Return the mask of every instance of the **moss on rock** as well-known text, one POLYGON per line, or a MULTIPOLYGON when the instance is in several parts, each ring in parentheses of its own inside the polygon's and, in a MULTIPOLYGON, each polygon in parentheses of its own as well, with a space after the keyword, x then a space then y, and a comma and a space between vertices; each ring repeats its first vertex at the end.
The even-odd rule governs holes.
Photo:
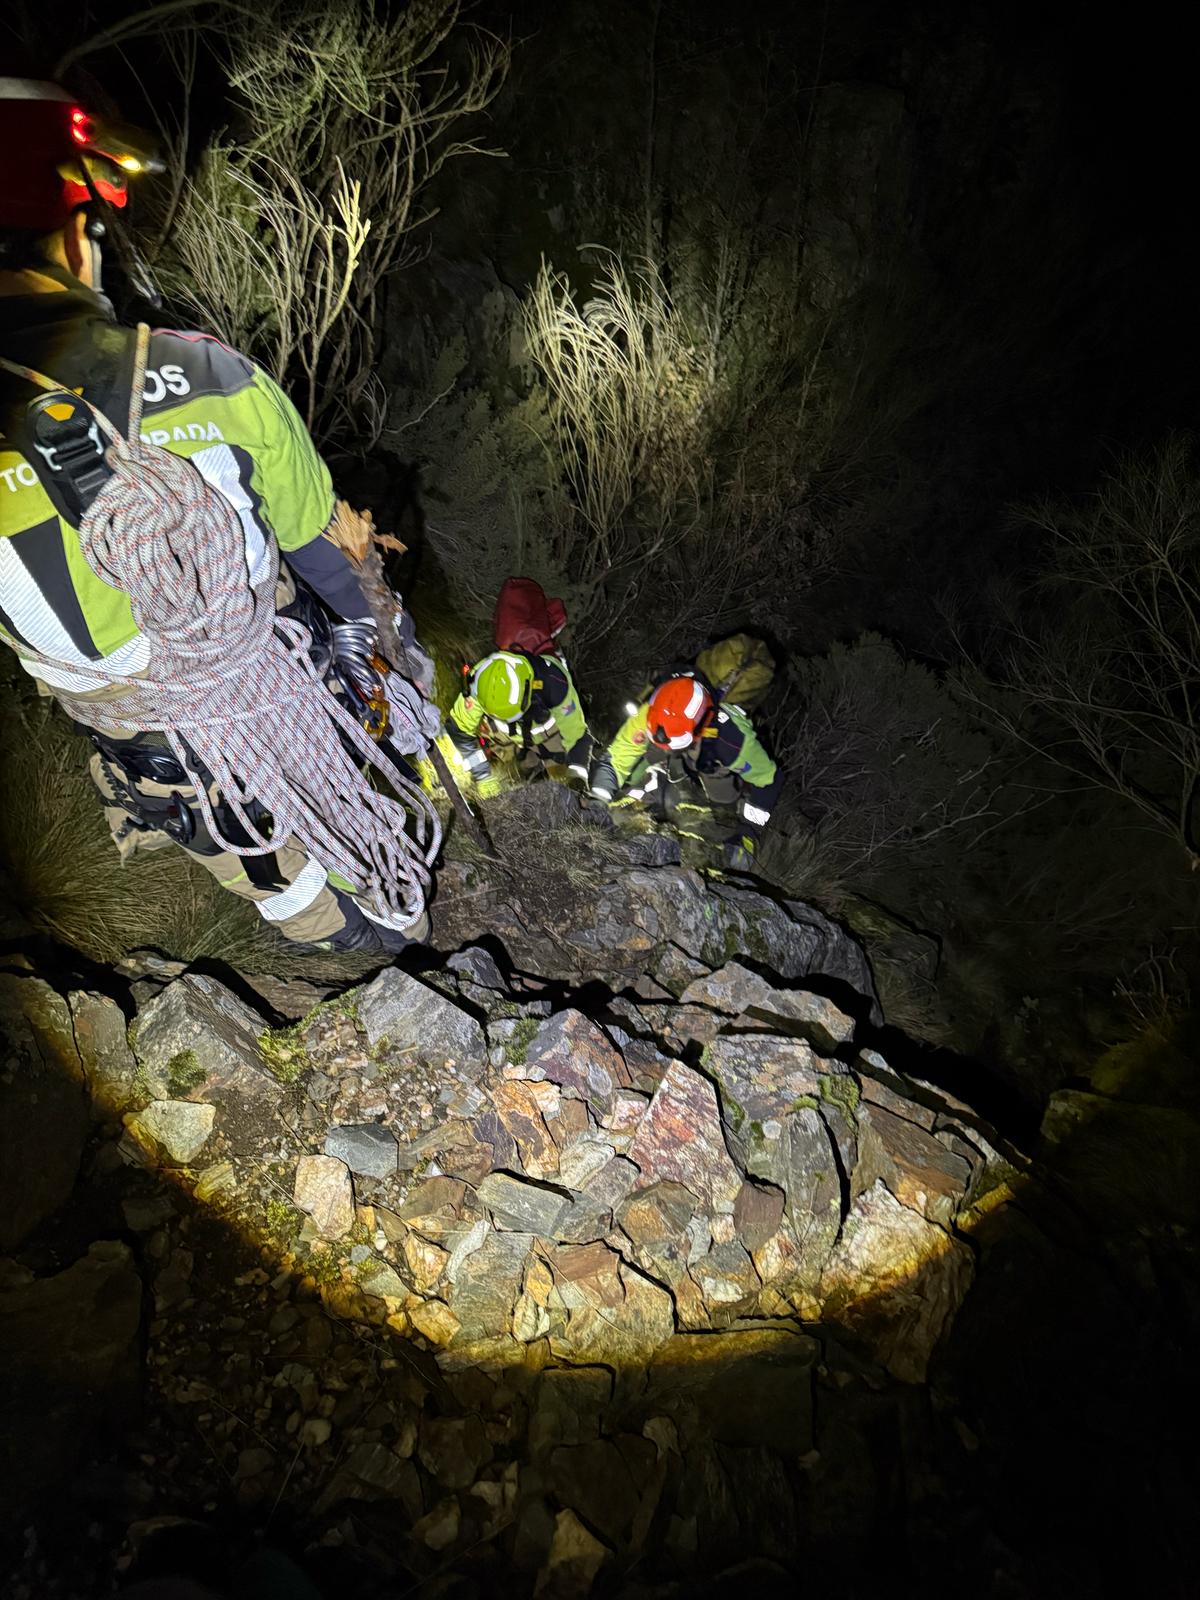
POLYGON ((205 1080, 206 1072, 195 1050, 190 1048, 179 1051, 169 1059, 165 1071, 166 1081, 172 1098, 184 1098, 189 1091, 198 1087, 205 1080))

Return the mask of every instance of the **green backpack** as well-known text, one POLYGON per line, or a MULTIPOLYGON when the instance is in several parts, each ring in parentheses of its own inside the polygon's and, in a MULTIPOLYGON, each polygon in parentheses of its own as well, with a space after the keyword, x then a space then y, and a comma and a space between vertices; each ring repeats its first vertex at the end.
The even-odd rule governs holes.
POLYGON ((746 712, 752 710, 764 700, 774 678, 776 663, 764 641, 743 633, 737 633, 715 643, 700 653, 694 665, 712 687, 720 701, 735 705, 746 712))

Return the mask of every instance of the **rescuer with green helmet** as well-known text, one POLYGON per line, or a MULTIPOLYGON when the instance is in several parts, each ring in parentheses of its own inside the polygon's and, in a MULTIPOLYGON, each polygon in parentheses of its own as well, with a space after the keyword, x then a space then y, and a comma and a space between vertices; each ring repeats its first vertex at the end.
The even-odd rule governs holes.
POLYGON ((477 793, 485 799, 500 786, 487 750, 488 737, 518 741, 524 766, 531 759, 564 764, 579 778, 586 779, 593 745, 579 695, 565 660, 561 656, 498 649, 478 663, 469 675, 468 683, 453 705, 447 723, 447 733, 477 793))

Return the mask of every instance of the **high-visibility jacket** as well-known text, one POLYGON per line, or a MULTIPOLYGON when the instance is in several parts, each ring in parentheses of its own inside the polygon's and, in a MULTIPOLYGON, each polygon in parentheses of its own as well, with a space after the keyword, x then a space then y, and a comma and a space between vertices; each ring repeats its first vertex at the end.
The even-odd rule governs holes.
POLYGON ((698 781, 732 779, 737 792, 739 814, 750 827, 764 827, 774 807, 780 783, 777 766, 760 741, 747 715, 738 706, 721 704, 712 720, 689 749, 679 752, 664 751, 652 743, 649 736, 649 701, 635 708, 593 768, 590 782, 594 791, 613 795, 642 783, 650 773, 667 766, 672 759, 677 760, 684 773, 698 781))
MULTIPOLYGON (((253 580, 266 569, 270 534, 295 570, 343 617, 365 617, 369 610, 349 563, 339 549, 318 537, 332 520, 334 498, 330 476, 295 409, 273 381, 245 357, 204 334, 157 331, 151 337, 145 376, 142 438, 189 459, 235 509, 244 529, 247 570, 253 580)), ((134 676, 148 666, 149 646, 134 620, 128 595, 102 581, 85 562, 76 530, 60 517, 30 464, 0 435, 0 636, 10 643, 24 643, 69 664, 95 664, 114 677, 134 676)), ((135 332, 115 324, 109 303, 58 266, 0 273, 0 354, 86 396, 120 429, 127 423, 135 332)), ((78 694, 94 688, 94 680, 63 670, 29 666, 51 687, 78 694)), ((28 385, 0 370, 0 410, 10 415, 34 396, 28 385)))
MULTIPOLYGON (((585 771, 592 744, 581 701, 564 659, 549 655, 531 655, 529 659, 535 673, 530 705, 523 719, 514 725, 498 722, 497 727, 510 735, 515 731, 529 745, 537 747, 557 738, 568 764, 585 771)), ((488 719, 477 699, 462 692, 451 709, 446 728, 471 777, 478 779, 486 776, 489 764, 479 738, 488 719)))

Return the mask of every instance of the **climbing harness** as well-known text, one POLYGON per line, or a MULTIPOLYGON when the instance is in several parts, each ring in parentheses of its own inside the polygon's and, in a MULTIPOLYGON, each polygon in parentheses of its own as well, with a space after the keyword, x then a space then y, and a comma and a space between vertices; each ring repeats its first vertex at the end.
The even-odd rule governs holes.
MULTIPOLYGON (((111 473, 77 522, 82 553, 98 578, 129 595, 135 622, 150 646, 150 663, 142 678, 115 678, 98 667, 61 662, 22 642, 17 647, 24 660, 91 678, 96 689, 122 691, 117 697, 89 701, 58 689, 57 696, 72 717, 117 738, 130 728, 162 734, 195 793, 205 825, 219 847, 243 858, 273 854, 282 840, 292 838, 320 867, 353 889, 365 913, 401 933, 422 918, 442 833, 440 818, 420 786, 402 773, 351 712, 329 693, 309 654, 313 637, 302 622, 275 613, 279 547, 269 538, 265 572, 253 579, 248 575, 245 535, 236 511, 188 461, 140 440, 140 425, 149 328, 138 326, 127 436, 85 399, 90 416, 109 442, 102 455, 111 473), (237 830, 220 828, 205 776, 216 784, 237 830), (385 795, 371 785, 364 767, 379 773, 393 793, 385 795), (265 813, 272 819, 270 838, 263 830, 265 813)), ((422 747, 425 733, 408 698, 397 694, 390 707, 396 746, 422 747)), ((42 374, 0 358, 0 366, 73 408, 78 400, 42 374)))

